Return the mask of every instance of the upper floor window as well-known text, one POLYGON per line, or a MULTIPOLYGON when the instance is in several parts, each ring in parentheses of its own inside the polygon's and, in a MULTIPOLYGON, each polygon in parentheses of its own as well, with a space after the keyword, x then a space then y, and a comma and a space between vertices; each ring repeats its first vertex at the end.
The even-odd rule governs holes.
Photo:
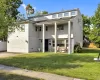
POLYGON ((45 30, 48 31, 48 26, 46 26, 45 30))
POLYGON ((58 16, 59 17, 63 17, 63 13, 59 13, 58 16))
POLYGON ((65 12, 64 15, 65 16, 69 16, 69 12, 65 12))
POLYGON ((71 14, 72 16, 76 14, 76 11, 72 11, 71 14))
POLYGON ((57 14, 53 14, 52 17, 53 18, 57 18, 57 14))
POLYGON ((37 25, 35 28, 35 31, 38 31, 37 25))
POLYGON ((41 27, 39 27, 39 31, 41 31, 41 27))
POLYGON ((64 30, 64 25, 59 25, 57 26, 58 30, 64 30))

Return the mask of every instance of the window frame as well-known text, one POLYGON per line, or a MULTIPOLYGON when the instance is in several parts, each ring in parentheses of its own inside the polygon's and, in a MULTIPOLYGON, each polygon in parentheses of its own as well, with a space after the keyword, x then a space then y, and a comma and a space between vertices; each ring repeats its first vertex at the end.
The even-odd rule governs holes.
POLYGON ((76 15, 76 11, 72 11, 71 12, 71 16, 75 16, 76 15), (74 12, 74 14, 72 13, 74 12))
POLYGON ((58 17, 62 18, 60 17, 63 17, 63 13, 59 13, 58 16, 58 17), (59 17, 59 15, 60 15, 60 16, 59 17))
POLYGON ((37 32, 38 31, 38 27, 36 25, 35 27, 35 31, 37 32))
POLYGON ((48 31, 48 26, 47 27, 46 25, 45 30, 48 31))
POLYGON ((61 24, 57 26, 58 30, 64 30, 64 26, 65 25, 61 24))
POLYGON ((52 17, 53 18, 57 18, 57 14, 53 14, 52 17))
POLYGON ((43 28, 39 27, 39 31, 42 31, 42 29, 43 28))
POLYGON ((64 17, 68 17, 69 16, 69 12, 66 12, 64 13, 64 17), (68 14, 66 15, 65 16, 66 13, 68 14))

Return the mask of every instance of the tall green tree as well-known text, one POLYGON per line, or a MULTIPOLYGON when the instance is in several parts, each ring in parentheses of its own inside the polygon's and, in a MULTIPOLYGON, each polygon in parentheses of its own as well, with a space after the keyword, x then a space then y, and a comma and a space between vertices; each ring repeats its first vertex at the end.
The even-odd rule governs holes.
POLYGON ((90 26, 91 24, 90 17, 86 16, 83 14, 82 13, 83 23, 83 32, 84 36, 88 36, 90 32, 90 26))
POLYGON ((1 10, 3 10, 5 14, 6 15, 7 15, 16 19, 17 17, 15 16, 19 13, 18 9, 22 3, 22 0, 0 0, 0 6, 1 10))
POLYGON ((91 21, 93 25, 93 28, 90 32, 89 39, 94 42, 98 44, 99 44, 99 48, 100 46, 100 4, 98 4, 98 6, 95 12, 94 16, 92 16, 91 21))
POLYGON ((48 14, 48 11, 36 11, 34 15, 36 16, 46 14, 48 14))
POLYGON ((48 11, 42 11, 42 14, 48 14, 48 11))
POLYGON ((5 39, 7 36, 8 29, 12 31, 13 31, 15 24, 17 18, 16 15, 20 12, 16 9, 18 9, 22 3, 22 1, 20 0, 0 0, 0 39, 5 39))
POLYGON ((98 6, 96 10, 94 15, 91 20, 94 26, 99 28, 100 26, 100 4, 98 4, 98 6))

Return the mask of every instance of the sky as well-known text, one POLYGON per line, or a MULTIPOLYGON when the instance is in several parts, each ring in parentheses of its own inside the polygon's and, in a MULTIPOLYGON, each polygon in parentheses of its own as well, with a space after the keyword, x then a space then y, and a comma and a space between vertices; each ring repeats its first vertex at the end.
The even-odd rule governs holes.
POLYGON ((23 14, 27 13, 25 11, 25 9, 26 5, 30 4, 31 5, 34 7, 35 11, 43 11, 44 10, 50 12, 48 13, 58 12, 62 10, 63 9, 64 10, 68 10, 72 9, 79 8, 82 14, 84 14, 88 16, 92 16, 94 14, 97 7, 98 3, 100 3, 100 0, 22 0, 23 2, 23 3, 18 10, 23 14))

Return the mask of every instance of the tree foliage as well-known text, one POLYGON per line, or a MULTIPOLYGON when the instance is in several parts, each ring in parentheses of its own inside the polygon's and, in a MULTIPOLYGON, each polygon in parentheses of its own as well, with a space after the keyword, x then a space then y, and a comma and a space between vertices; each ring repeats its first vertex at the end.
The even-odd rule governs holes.
POLYGON ((82 13, 83 23, 83 33, 86 37, 87 36, 89 35, 90 27, 91 24, 90 17, 86 16, 83 14, 82 13))
POLYGON ((95 12, 94 17, 93 15, 91 20, 94 26, 96 27, 100 27, 100 4, 98 4, 98 6, 95 12))
POLYGON ((46 14, 48 14, 48 11, 36 11, 34 15, 36 16, 46 14))
POLYGON ((95 12, 94 16, 92 16, 91 21, 93 25, 93 28, 90 32, 89 39, 95 43, 99 44, 99 48, 100 46, 100 4, 98 4, 98 7, 95 12))
POLYGON ((34 13, 34 9, 33 8, 29 3, 26 7, 26 9, 27 17, 33 14, 34 13))
POLYGON ((42 11, 42 14, 48 14, 48 12, 46 11, 42 11))
POLYGON ((15 22, 17 18, 16 15, 20 12, 17 10, 22 3, 22 1, 20 0, 0 0, 0 39, 5 39, 3 38, 7 37, 8 28, 12 30, 13 30, 15 23, 15 22))

